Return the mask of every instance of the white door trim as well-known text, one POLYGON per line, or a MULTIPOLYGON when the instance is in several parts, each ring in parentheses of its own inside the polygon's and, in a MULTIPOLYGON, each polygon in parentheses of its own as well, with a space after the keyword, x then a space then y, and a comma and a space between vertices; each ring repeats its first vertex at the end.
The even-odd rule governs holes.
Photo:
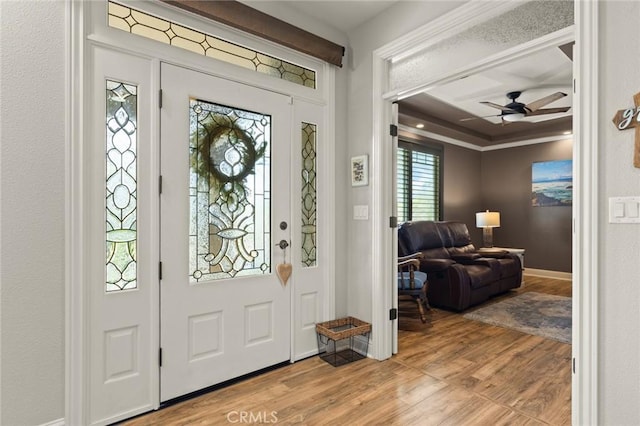
MULTIPOLYGON (((65 365, 65 424, 89 424, 88 372, 85 355, 89 338, 85 320, 87 316, 87 291, 83 288, 87 271, 84 265, 87 259, 84 251, 87 231, 83 218, 86 213, 83 177, 86 172, 83 162, 85 152, 83 148, 88 127, 85 123, 84 107, 87 102, 86 75, 90 75, 90 64, 85 64, 88 45, 99 45, 123 52, 151 57, 205 72, 211 69, 212 58, 199 57, 171 46, 158 46, 156 42, 106 27, 106 2, 88 2, 65 0, 65 78, 66 104, 65 129, 66 138, 65 153, 66 172, 65 179, 65 365)), ((319 89, 315 91, 225 63, 217 63, 216 72, 221 77, 266 89, 289 94, 295 99, 300 99, 325 106, 325 154, 332 160, 335 154, 335 68, 321 61, 253 36, 174 9, 159 2, 145 2, 145 6, 161 12, 168 18, 179 17, 180 21, 196 27, 214 28, 233 40, 237 39, 257 49, 264 49, 281 57, 316 69, 319 89)), ((333 318, 335 311, 335 242, 330 237, 322 248, 327 266, 324 273, 323 321, 333 318)), ((323 205, 330 214, 325 225, 326 229, 335 229, 335 201, 331 196, 335 188, 335 162, 330 160, 318 171, 326 173, 327 203, 323 205)))
POLYGON ((599 51, 598 2, 575 0, 576 44, 574 51, 574 136, 573 161, 575 182, 573 212, 574 221, 573 234, 573 311, 572 356, 575 363, 572 378, 572 423, 578 425, 594 425, 598 423, 598 373, 598 335, 599 313, 598 305, 599 249, 599 216, 598 212, 599 198, 598 190, 600 178, 598 165, 599 105, 598 83, 599 51))
POLYGON ((85 10, 83 2, 65 0, 65 53, 66 57, 65 84, 66 99, 65 128, 66 135, 65 150, 65 270, 65 414, 66 424, 86 424, 86 370, 85 361, 86 329, 84 320, 85 314, 84 266, 83 257, 84 249, 83 220, 84 208, 83 161, 84 155, 83 144, 85 127, 84 122, 84 94, 85 10))
MULTIPOLYGON (((576 91, 574 103, 574 169, 576 188, 574 199, 573 269, 574 273, 573 296, 578 303, 574 303, 573 357, 576 361, 576 372, 573 376, 572 418, 574 424, 596 424, 598 420, 598 367, 597 350, 598 308, 597 299, 598 259, 598 186, 599 178, 597 166, 598 108, 598 2, 575 1, 575 25, 576 53, 574 73, 576 80, 576 91)), ((452 28, 468 25, 474 15, 461 10, 472 6, 475 15, 491 14, 488 9, 495 7, 494 3, 472 2, 373 52, 373 106, 374 128, 372 156, 372 176, 374 187, 372 206, 373 240, 373 257, 390 261, 377 263, 373 276, 373 329, 378 330, 372 349, 374 358, 385 359, 392 355, 392 323, 385 317, 392 304, 385 283, 393 282, 391 236, 385 219, 389 216, 391 195, 388 183, 392 180, 387 140, 391 113, 391 102, 416 92, 417 86, 392 92, 383 91, 389 81, 389 64, 391 60, 404 57, 425 47, 430 36, 437 37, 449 36, 452 28), (420 46, 416 46, 416 40, 423 40, 420 46)), ((469 67, 468 71, 475 67, 488 66, 488 61, 482 61, 469 67)), ((556 34, 560 40, 567 35, 561 31, 556 34)), ((419 86, 428 88, 428 82, 419 86)), ((496 55, 495 61, 504 60, 496 55)))

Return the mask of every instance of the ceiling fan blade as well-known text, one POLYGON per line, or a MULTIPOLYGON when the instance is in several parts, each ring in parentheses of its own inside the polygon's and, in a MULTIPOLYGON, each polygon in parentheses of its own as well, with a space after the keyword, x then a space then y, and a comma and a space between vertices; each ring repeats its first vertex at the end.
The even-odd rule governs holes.
POLYGON ((459 119, 460 122, 469 121, 478 119, 482 119, 492 117, 500 117, 500 115, 487 115, 489 116, 485 116, 471 117, 459 119))
POLYGON ((526 114, 527 117, 532 116, 548 114, 563 113, 568 111, 571 107, 558 107, 560 108, 555 108, 539 109, 535 111, 526 114))
POLYGON ((546 105, 564 97, 568 94, 561 92, 557 92, 532 102, 526 105, 525 108, 529 111, 533 112, 546 105))
POLYGON ((495 108, 499 109, 506 112, 518 112, 514 110, 505 106, 486 101, 484 101, 479 103, 495 108))

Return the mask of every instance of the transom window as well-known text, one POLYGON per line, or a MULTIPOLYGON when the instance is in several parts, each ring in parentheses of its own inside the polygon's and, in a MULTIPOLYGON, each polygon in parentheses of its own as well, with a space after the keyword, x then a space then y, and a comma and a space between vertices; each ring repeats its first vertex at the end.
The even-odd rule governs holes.
POLYGON ((233 64, 310 88, 316 89, 316 72, 311 70, 263 53, 227 41, 215 36, 183 26, 171 21, 154 16, 146 12, 114 2, 108 1, 108 26, 177 47, 205 56, 211 57, 225 62, 233 64))

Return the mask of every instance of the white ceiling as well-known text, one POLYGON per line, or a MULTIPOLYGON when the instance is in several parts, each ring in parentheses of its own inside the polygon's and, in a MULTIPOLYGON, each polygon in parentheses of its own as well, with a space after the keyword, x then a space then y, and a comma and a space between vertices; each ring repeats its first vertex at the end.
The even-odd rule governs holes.
POLYGON ((387 8, 398 2, 400 0, 361 1, 316 1, 298 0, 286 1, 286 0, 281 3, 287 3, 289 7, 295 9, 345 33, 356 28, 374 17, 387 8))
MULTIPOLYGON (((501 105, 511 102, 506 96, 507 92, 522 91, 521 95, 517 101, 526 104, 556 92, 565 92, 567 96, 542 108, 568 107, 572 106, 572 93, 573 67, 571 59, 556 46, 545 50, 508 63, 429 90, 427 94, 439 100, 464 111, 468 113, 470 117, 476 116, 480 117, 492 115, 483 119, 495 124, 502 125, 499 110, 480 103, 486 101, 501 105)), ((571 115, 571 110, 565 113, 534 116, 525 118, 528 122, 533 123, 551 120, 571 115)))
POLYGON ((556 92, 566 93, 568 95, 542 108, 572 107, 573 64, 572 59, 572 42, 563 46, 553 47, 488 70, 470 75, 462 79, 438 86, 427 91, 399 101, 400 124, 412 127, 422 124, 432 132, 481 146, 495 145, 504 143, 563 135, 572 132, 572 108, 568 112, 527 117, 519 122, 504 124, 499 116, 501 110, 479 103, 485 101, 506 106, 510 101, 506 96, 507 92, 522 91, 518 101, 526 104, 556 92), (480 117, 474 120, 460 121, 471 117, 480 117))

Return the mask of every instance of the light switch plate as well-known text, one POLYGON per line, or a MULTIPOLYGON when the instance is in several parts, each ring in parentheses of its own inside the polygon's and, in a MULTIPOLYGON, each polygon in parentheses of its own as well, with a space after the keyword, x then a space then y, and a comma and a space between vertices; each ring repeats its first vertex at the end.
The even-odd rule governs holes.
POLYGON ((368 205, 354 205, 353 210, 353 216, 354 220, 368 220, 368 205))
POLYGON ((609 197, 609 223, 640 223, 640 197, 609 197))

